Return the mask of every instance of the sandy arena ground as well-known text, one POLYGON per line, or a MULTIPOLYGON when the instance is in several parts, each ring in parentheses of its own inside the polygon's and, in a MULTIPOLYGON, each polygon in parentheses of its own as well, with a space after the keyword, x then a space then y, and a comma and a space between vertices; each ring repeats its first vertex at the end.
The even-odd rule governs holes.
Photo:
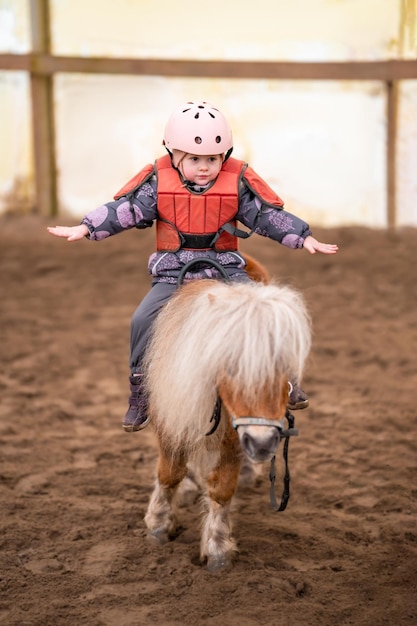
POLYGON ((417 230, 409 229, 393 234, 361 228, 314 229, 316 238, 341 245, 339 254, 332 257, 291 250, 255 236, 243 247, 266 265, 273 277, 303 290, 313 317, 314 343, 304 381, 312 406, 294 416, 301 435, 290 442, 291 498, 286 513, 275 513, 270 506, 267 477, 258 485, 239 485, 233 515, 240 556, 232 571, 211 575, 198 563, 199 505, 182 508, 183 531, 176 540, 161 548, 147 540, 143 518, 152 488, 157 450, 152 429, 128 435, 120 429, 128 394, 128 343, 130 315, 150 285, 145 264, 154 244, 154 231, 132 231, 100 243, 84 241, 71 244, 47 235, 45 220, 34 217, 1 217, 0 222, 1 289, 0 450, 0 623, 6 626, 305 626, 406 626, 417 625, 417 364, 417 230))

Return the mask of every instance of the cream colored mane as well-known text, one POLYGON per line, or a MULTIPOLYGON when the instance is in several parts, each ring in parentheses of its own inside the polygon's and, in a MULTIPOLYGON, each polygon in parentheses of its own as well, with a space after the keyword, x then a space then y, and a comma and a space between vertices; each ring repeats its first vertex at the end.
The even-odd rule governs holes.
POLYGON ((151 418, 157 429, 166 433, 175 445, 195 445, 210 428, 209 423, 217 395, 217 386, 221 376, 225 374, 233 380, 237 393, 242 394, 253 404, 264 388, 277 384, 277 375, 300 378, 310 348, 311 336, 309 317, 302 296, 292 288, 275 284, 247 283, 227 283, 211 280, 200 280, 182 286, 160 313, 155 324, 153 337, 146 360, 147 378, 150 394, 151 418))

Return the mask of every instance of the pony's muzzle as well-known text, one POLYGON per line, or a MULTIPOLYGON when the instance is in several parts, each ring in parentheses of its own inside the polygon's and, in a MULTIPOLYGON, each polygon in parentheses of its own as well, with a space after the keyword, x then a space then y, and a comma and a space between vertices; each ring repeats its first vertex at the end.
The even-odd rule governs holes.
POLYGON ((252 463, 258 463, 270 461, 275 454, 281 439, 280 429, 275 426, 263 426, 258 425, 254 426, 241 426, 237 429, 240 442, 242 449, 252 463))

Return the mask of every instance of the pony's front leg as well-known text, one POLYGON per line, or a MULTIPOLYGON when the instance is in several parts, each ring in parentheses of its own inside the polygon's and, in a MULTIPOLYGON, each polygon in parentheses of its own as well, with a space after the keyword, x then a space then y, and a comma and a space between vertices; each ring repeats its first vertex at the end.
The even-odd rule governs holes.
POLYGON ((179 484, 185 476, 187 470, 185 458, 182 454, 173 457, 160 448, 158 461, 157 476, 154 489, 152 493, 145 518, 145 522, 151 537, 155 539, 162 544, 167 542, 176 535, 177 521, 173 505, 173 500, 179 484))
POLYGON ((236 553, 238 552, 235 541, 232 536, 232 529, 230 515, 231 501, 237 486, 241 463, 241 454, 238 439, 234 432, 223 442, 219 464, 210 474, 207 481, 208 493, 207 505, 208 509, 203 520, 200 553, 201 561, 207 560, 207 570, 216 571, 230 566, 236 553))

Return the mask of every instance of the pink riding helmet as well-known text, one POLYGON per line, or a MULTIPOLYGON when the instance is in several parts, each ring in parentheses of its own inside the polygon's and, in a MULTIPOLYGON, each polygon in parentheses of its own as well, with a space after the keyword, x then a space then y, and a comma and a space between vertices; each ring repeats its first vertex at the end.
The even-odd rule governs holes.
POLYGON ((228 152, 233 147, 232 133, 228 123, 221 112, 212 105, 206 102, 188 102, 175 110, 167 122, 164 135, 164 145, 169 150, 177 149, 190 154, 205 155, 214 155, 228 152))

